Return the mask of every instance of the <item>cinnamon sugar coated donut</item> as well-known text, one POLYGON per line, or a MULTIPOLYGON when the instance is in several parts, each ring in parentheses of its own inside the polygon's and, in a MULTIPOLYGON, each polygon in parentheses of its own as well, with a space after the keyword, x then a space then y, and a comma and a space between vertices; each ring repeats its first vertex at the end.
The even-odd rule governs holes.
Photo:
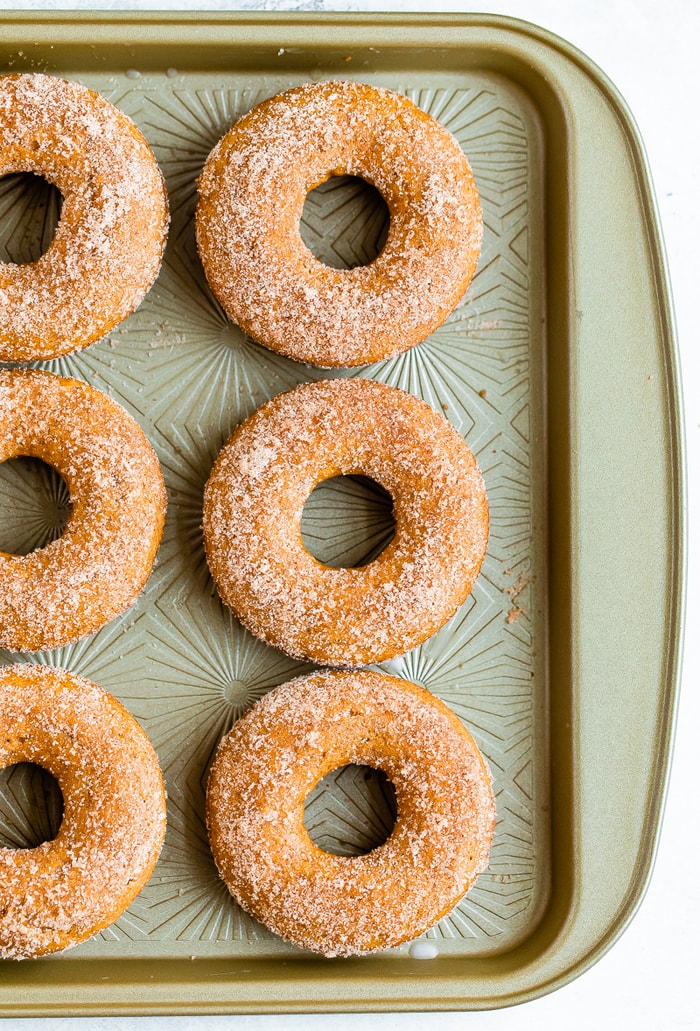
POLYGON ((121 704, 98 686, 74 674, 46 666, 16 665, 0 669, 0 768, 21 762, 38 764, 55 776, 64 798, 63 818, 56 837, 33 848, 0 848, 0 957, 19 959, 40 956, 81 943, 115 921, 139 893, 153 871, 165 834, 165 794, 158 759, 144 731, 121 704))
POLYGON ((411 649, 431 636, 452 616, 471 591, 485 555, 488 533, 488 506, 483 481, 472 452, 444 416, 411 394, 373 380, 348 378, 307 383, 270 400, 239 426, 220 453, 205 488, 203 528, 207 561, 221 598, 252 633, 292 656, 331 666, 356 666, 382 661, 411 649), (335 568, 322 564, 305 549, 301 534, 302 510, 314 487, 329 477, 362 474, 378 482, 392 496, 396 536, 374 561, 357 568, 335 568))
POLYGON ((136 308, 158 275, 167 234, 168 205, 164 182, 151 149, 134 123, 103 97, 77 83, 42 74, 9 74, 0 76, 0 175, 22 172, 37 173, 58 188, 64 200, 53 243, 37 261, 24 264, 0 263, 0 360, 21 361, 52 358, 82 348, 104 336, 136 308))
POLYGON ((266 695, 238 721, 219 746, 207 785, 207 823, 211 846, 221 877, 243 908, 288 942, 332 957, 370 953, 401 944, 425 931, 454 907, 486 866, 495 822, 495 806, 488 768, 469 732, 445 704, 415 684, 375 672, 325 672, 293 680, 266 695), (327 853, 314 844, 304 826, 304 801, 317 783, 330 772, 350 763, 383 769, 396 791, 397 820, 386 842, 365 855, 349 857, 327 853))
POLYGON ((163 530, 167 498, 158 459, 137 422, 121 406, 100 391, 84 382, 36 370, 0 370, 0 462, 22 455, 38 458, 55 468, 67 484, 73 509, 61 537, 27 555, 0 554, 0 646, 15 651, 35 651, 59 647, 91 634, 131 605, 148 579, 163 530))
POLYGON ((326 367, 364 365, 401 352, 422 341, 440 325, 460 301, 476 269, 483 231, 480 202, 471 169, 456 139, 433 118, 400 94, 356 82, 332 81, 301 85, 264 101, 241 118, 212 150, 200 176, 196 224, 198 248, 209 284, 228 316, 260 344, 297 360, 326 367), (337 174, 357 176, 374 185, 386 202, 390 217, 389 235, 378 257, 368 265, 334 270, 318 261, 301 240, 299 225, 307 193, 337 174))

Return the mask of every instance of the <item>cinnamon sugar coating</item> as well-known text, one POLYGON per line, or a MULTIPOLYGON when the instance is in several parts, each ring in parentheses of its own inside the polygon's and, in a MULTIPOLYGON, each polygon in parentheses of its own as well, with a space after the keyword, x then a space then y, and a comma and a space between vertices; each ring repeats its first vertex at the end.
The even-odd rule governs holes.
POLYGON ((166 505, 166 493, 158 459, 137 422, 118 403, 87 383, 37 370, 0 370, 0 462, 22 455, 39 458, 55 468, 67 483, 73 508, 62 536, 28 555, 0 554, 0 646, 15 651, 38 651, 62 646, 91 634, 131 605, 148 579, 163 530, 166 505))
POLYGON ((63 196, 63 207, 53 243, 37 261, 24 264, 0 263, 0 360, 21 361, 52 358, 80 349, 104 336, 136 308, 158 275, 167 234, 168 204, 164 182, 153 153, 135 124, 103 97, 77 83, 42 74, 8 74, 0 77, 0 175, 21 172, 37 173, 56 186, 63 196))
POLYGON ((471 169, 455 137, 403 95, 356 82, 332 81, 302 85, 268 99, 243 116, 213 148, 200 177, 196 220, 198 248, 209 284, 228 316, 261 344, 297 360, 326 367, 365 365, 409 349, 433 332, 457 305, 475 272, 483 233, 481 206, 471 169), (307 194, 333 175, 357 175, 376 187, 389 207, 390 227, 384 248, 372 263, 351 269, 333 269, 319 262, 301 240, 299 223, 307 194))
POLYGON ((166 831, 165 793, 157 756, 144 731, 120 703, 98 686, 74 674, 50 667, 22 664, 0 669, 0 768, 19 762, 36 763, 54 774, 65 800, 63 818, 56 838, 29 849, 0 848, 0 957, 18 959, 34 957, 61 950, 84 941, 116 920, 139 893, 154 869, 166 831))
POLYGON ((416 684, 375 672, 324 672, 293 680, 266 695, 236 723, 219 747, 207 786, 207 823, 212 851, 223 881, 243 907, 282 938, 296 945, 329 956, 358 955, 392 947, 418 936, 451 910, 486 866, 495 823, 495 806, 488 768, 469 732, 445 704, 416 684), (346 857, 327 853, 314 844, 304 826, 304 800, 323 776, 348 763, 381 768, 395 787, 398 819, 386 842, 364 856, 346 857))
POLYGON ((236 429, 220 453, 205 488, 203 528, 207 561, 222 599, 252 633, 290 655, 330 666, 358 666, 385 660, 409 650, 430 637, 455 613, 473 587, 485 555, 488 533, 488 506, 483 481, 472 452, 446 418, 415 396, 379 382, 351 378, 306 383, 267 402, 236 429), (320 482, 333 476, 362 474, 380 483, 394 500, 395 537, 375 560, 356 568, 332 568, 321 563, 305 549, 301 534, 302 510, 312 490, 320 482))

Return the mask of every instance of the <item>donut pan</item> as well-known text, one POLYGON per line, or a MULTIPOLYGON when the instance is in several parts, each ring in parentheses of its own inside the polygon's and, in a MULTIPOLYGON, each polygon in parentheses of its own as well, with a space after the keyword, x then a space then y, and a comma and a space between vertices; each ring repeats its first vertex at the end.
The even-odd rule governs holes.
MULTIPOLYGON (((153 147, 167 180, 172 210, 170 238, 160 279, 140 308, 108 338, 79 354, 43 366, 100 386, 133 412, 159 453, 170 495, 166 532, 154 573, 134 608, 78 645, 41 655, 1 655, 2 661, 47 662, 74 670, 114 692, 139 719, 159 751, 169 793, 169 835, 153 878, 123 918, 95 939, 59 957, 2 965, 1 1015, 440 1009, 501 1007, 546 993, 581 973, 614 942, 634 913, 650 876, 668 774, 677 684, 684 567, 683 467, 679 391, 673 324, 659 228, 642 146, 625 104, 601 72, 571 46, 525 23, 483 16, 61 13, 3 14, 0 61, 3 71, 46 71, 79 80, 100 91, 134 118, 153 147), (499 816, 490 867, 455 911, 416 943, 363 959, 325 961, 283 945, 238 909, 215 874, 203 825, 204 784, 214 748, 231 723, 260 694, 308 668, 252 640, 220 605, 204 562, 200 528, 202 488, 216 454, 233 426, 269 397, 300 382, 327 374, 268 353, 227 322, 206 286, 192 234, 196 177, 212 145, 235 118, 259 100, 294 83, 347 76, 405 92, 455 133, 472 163, 483 200, 486 230, 480 269, 458 311, 429 340, 401 357, 349 374, 375 377, 420 395, 454 422, 480 460, 490 498, 492 523, 488 556, 475 591, 452 621, 424 646, 386 667, 441 695, 469 725, 492 766, 499 816)), ((358 564, 380 548, 392 523, 387 503, 372 484, 342 479, 315 492, 305 512, 304 535, 317 556, 341 564, 358 564)), ((383 202, 356 180, 340 179, 310 194, 304 218, 304 239, 328 263, 367 262, 382 244, 383 202)), ((321 844, 350 851, 373 846, 392 824, 385 786, 365 770, 349 766, 309 799, 307 821, 321 844)), ((32 550, 56 532, 68 503, 63 486, 47 467, 19 460, 3 466, 0 529, 5 550, 32 550)), ((0 244, 3 260, 27 260, 46 243, 57 216, 56 196, 43 184, 9 176, 0 182, 0 244)), ((4 843, 45 839, 56 819, 55 800, 39 770, 20 768, 2 774, 0 832, 4 843)))

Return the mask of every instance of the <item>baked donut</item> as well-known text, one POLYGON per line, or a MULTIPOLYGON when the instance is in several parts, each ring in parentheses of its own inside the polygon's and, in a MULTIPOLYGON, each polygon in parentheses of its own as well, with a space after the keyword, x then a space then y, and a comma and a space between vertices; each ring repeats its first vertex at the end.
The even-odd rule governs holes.
POLYGON ((218 456, 205 488, 203 528, 207 561, 221 598, 252 633, 292 656, 331 666, 357 666, 386 660, 425 641, 451 617, 472 589, 487 548, 488 506, 482 478, 471 450, 445 417, 411 394, 373 380, 349 378, 306 383, 267 402, 236 429, 218 456), (357 568, 335 568, 322 564, 305 549, 301 534, 302 509, 317 483, 335 476, 362 474, 380 483, 394 500, 395 537, 375 560, 357 568))
POLYGON ((157 756, 146 734, 124 707, 102 688, 74 674, 46 666, 19 664, 0 669, 0 768, 20 762, 39 764, 55 777, 63 794, 63 818, 56 837, 31 849, 0 848, 0 958, 32 958, 67 948, 84 941, 116 920, 138 894, 151 875, 163 843, 166 822, 165 793, 157 756))
POLYGON ((482 239, 481 206, 471 169, 456 139, 432 117, 398 93, 356 82, 334 81, 301 85, 264 101, 238 120, 213 149, 200 176, 196 224, 198 248, 209 285, 228 316, 260 344, 300 361, 326 367, 364 365, 405 351, 432 333, 459 303, 475 271, 482 239), (385 199, 391 219, 386 244, 373 262, 350 269, 334 269, 318 261, 302 241, 299 225, 307 193, 336 175, 354 175, 372 184, 385 199))
POLYGON ((495 822, 495 805, 487 766, 468 730, 443 702, 413 683, 372 671, 323 671, 290 681, 261 698, 236 724, 220 744, 208 781, 206 808, 209 839, 220 876, 243 907, 287 942, 331 956, 362 954, 402 944, 426 930, 454 907, 486 866, 495 822), (350 857, 327 853, 314 844, 304 826, 304 801, 318 782, 329 773, 349 763, 382 769, 395 788, 398 813, 393 831, 384 843, 365 855, 350 857))
POLYGON ((9 74, 0 76, 0 174, 35 172, 59 188, 64 202, 53 242, 39 260, 24 264, 0 263, 0 360, 23 362, 38 359, 48 359, 80 349, 104 336, 136 308, 158 275, 167 234, 168 204, 163 178, 149 145, 133 122, 103 97, 77 83, 42 74, 9 74))
POLYGON ((63 646, 94 632, 131 605, 148 579, 163 530, 167 497, 158 460, 137 422, 118 403, 87 383, 37 370, 0 370, 0 462, 19 456, 37 457, 56 469, 67 484, 73 509, 61 537, 27 555, 0 554, 0 646, 15 651, 38 651, 63 646))

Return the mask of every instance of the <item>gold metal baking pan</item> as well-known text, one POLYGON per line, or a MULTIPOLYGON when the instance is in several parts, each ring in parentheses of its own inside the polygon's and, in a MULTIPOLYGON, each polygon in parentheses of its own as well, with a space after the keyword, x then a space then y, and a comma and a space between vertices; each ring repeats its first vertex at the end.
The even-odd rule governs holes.
MULTIPOLYGON (((152 880, 117 925, 66 955, 1 967, 0 1012, 4 1015, 482 1008, 503 1006, 546 993, 581 973, 615 940, 633 915, 650 875, 668 772, 678 671, 684 547, 681 421, 674 332, 657 217, 641 143, 624 103, 600 71, 569 45, 525 23, 480 16, 61 13, 3 14, 0 57, 2 70, 44 71, 79 80, 100 91, 134 118, 153 147, 166 177, 172 206, 171 232, 162 274, 141 308, 105 341, 46 367, 85 379, 115 396, 136 416, 160 455, 169 491, 169 514, 157 568, 133 610, 79 645, 21 660, 49 662, 80 672, 116 694, 142 723, 159 751, 170 795, 167 844, 152 880), (203 791, 207 767, 219 738, 253 699, 303 668, 250 638, 219 604, 203 558, 200 529, 202 488, 217 452, 233 426, 268 397, 322 373, 274 356, 229 325, 207 289, 193 240, 195 180, 211 147, 234 119, 259 100, 295 83, 329 77, 351 77, 405 92, 454 132, 472 163, 483 200, 486 230, 481 266, 461 306, 431 338, 405 355, 358 372, 411 390, 445 412, 478 456, 491 501, 490 551, 476 589, 463 608, 433 640, 387 667, 441 695, 470 726, 493 769, 499 816, 490 866, 464 901, 418 943, 364 959, 327 961, 288 948, 239 911, 216 876, 203 829, 203 791)), ((308 538, 330 561, 357 563, 381 543, 387 527, 386 503, 366 484, 339 482, 314 495, 305 516, 308 538)), ((331 261, 364 261, 381 236, 382 206, 355 182, 335 180, 310 196, 304 221, 305 238, 331 261)), ((46 540, 66 498, 49 474, 7 463, 2 547, 31 549, 46 540)), ((344 773, 313 801, 313 821, 330 846, 367 847, 373 814, 385 819, 382 785, 344 773)), ((0 183, 0 222, 7 261, 50 225, 52 196, 7 178, 0 183)), ((34 790, 5 782, 3 834, 24 819, 31 828, 34 790)))

